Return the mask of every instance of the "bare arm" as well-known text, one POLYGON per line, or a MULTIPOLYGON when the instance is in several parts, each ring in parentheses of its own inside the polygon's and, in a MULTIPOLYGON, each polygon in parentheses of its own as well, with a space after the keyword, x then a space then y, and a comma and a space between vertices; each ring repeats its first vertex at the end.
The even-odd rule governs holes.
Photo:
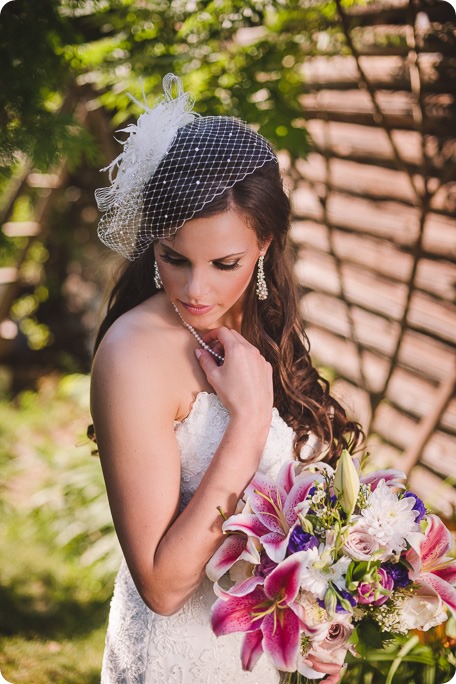
POLYGON ((222 329, 215 333, 224 346, 226 361, 220 368, 206 352, 202 353, 200 362, 209 380, 229 412, 229 424, 220 444, 194 496, 182 513, 178 515, 180 483, 179 453, 173 427, 177 409, 172 377, 160 351, 150 354, 150 340, 135 344, 135 359, 131 358, 131 341, 114 340, 101 347, 94 364, 92 380, 92 409, 102 465, 115 526, 127 562, 138 590, 149 607, 160 614, 171 614, 177 611, 200 582, 206 563, 222 541, 221 519, 216 507, 221 506, 228 514, 232 513, 239 497, 256 470, 269 430, 272 406, 272 375, 270 367, 257 351, 235 332, 222 329))

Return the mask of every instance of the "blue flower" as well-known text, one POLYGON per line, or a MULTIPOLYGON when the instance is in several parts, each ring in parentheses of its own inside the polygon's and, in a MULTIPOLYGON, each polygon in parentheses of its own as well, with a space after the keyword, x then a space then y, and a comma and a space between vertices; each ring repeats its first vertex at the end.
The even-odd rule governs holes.
POLYGON ((426 510, 425 506, 423 502, 417 495, 410 491, 408 491, 404 494, 404 498, 411 497, 415 499, 415 503, 412 510, 419 512, 414 522, 420 522, 426 514, 426 510))
MULTIPOLYGON (((341 605, 340 600, 341 598, 346 600, 354 608, 357 604, 356 598, 345 589, 337 588, 336 593, 336 597, 337 601, 336 606, 336 613, 346 613, 349 611, 341 605)), ((320 607, 325 608, 325 599, 317 599, 317 602, 320 607)))
POLYGON ((411 580, 410 580, 407 567, 401 563, 382 563, 381 566, 391 578, 394 582, 394 587, 404 588, 410 584, 411 580))
POLYGON ((319 544, 318 539, 313 535, 309 533, 305 532, 301 526, 297 526, 293 531, 290 536, 287 551, 291 554, 301 551, 303 551, 317 547, 319 544))

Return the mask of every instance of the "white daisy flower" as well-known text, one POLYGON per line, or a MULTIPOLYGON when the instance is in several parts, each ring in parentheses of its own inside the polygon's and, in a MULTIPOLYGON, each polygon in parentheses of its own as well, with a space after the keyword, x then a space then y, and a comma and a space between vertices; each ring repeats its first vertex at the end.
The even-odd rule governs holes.
POLYGON ((377 487, 368 497, 367 505, 361 512, 360 521, 368 533, 378 542, 379 546, 385 549, 384 557, 398 553, 407 548, 407 537, 420 530, 420 526, 415 521, 417 513, 413 508, 415 501, 412 497, 399 498, 382 479, 377 487))

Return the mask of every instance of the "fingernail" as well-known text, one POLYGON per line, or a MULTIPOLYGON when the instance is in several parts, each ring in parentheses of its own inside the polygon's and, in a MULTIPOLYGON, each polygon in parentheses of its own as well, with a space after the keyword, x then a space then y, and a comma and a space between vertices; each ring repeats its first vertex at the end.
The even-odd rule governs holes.
POLYGON ((199 359, 202 353, 202 351, 198 348, 194 350, 195 356, 196 356, 198 360, 199 359))

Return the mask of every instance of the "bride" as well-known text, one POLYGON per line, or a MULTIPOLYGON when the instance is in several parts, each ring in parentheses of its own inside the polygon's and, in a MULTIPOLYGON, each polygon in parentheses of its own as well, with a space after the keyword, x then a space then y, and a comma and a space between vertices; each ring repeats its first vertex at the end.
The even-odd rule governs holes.
MULTIPOLYGON (((128 128, 122 154, 110 165, 111 186, 97 191, 97 202, 103 213, 99 228, 100 239, 128 259, 110 297, 108 311, 98 333, 92 375, 91 405, 98 446, 113 519, 125 559, 117 577, 108 626, 102 674, 103 684, 143 684, 248 682, 277 683, 284 678, 263 655, 252 673, 241 671, 240 634, 215 638, 210 628, 210 608, 215 599, 204 566, 223 541, 219 508, 229 515, 257 469, 274 476, 284 462, 292 458, 313 460, 323 443, 329 446, 327 461, 335 460, 343 447, 358 440, 360 435, 311 363, 298 312, 295 289, 286 250, 290 211, 274 152, 265 139, 243 123, 231 117, 200 117, 192 111, 192 100, 172 74, 164 78, 165 97, 128 128)), ((338 681, 338 668, 312 662, 331 683, 338 681)))

